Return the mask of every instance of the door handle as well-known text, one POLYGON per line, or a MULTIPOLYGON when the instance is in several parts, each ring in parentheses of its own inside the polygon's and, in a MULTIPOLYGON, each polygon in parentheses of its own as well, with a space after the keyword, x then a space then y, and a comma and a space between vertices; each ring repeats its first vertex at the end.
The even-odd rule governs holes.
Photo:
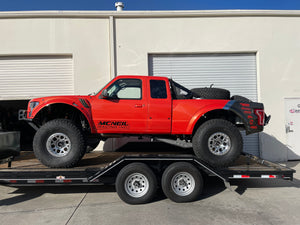
POLYGON ((141 108, 145 106, 141 104, 137 104, 133 107, 137 108, 141 108))

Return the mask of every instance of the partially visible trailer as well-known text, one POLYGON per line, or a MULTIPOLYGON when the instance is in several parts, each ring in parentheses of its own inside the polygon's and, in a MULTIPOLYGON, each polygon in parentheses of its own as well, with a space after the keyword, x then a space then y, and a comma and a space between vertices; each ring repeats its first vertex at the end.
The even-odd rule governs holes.
POLYGON ((224 168, 215 168, 209 165, 190 154, 181 154, 177 152, 161 153, 139 153, 139 154, 127 152, 94 152, 87 154, 76 168, 61 169, 48 168, 42 165, 34 156, 31 152, 22 152, 12 163, 0 165, 0 183, 6 185, 14 186, 61 185, 86 185, 115 184, 117 192, 121 199, 127 203, 132 204, 137 204, 146 203, 152 200, 155 195, 159 185, 167 197, 176 202, 187 202, 197 200, 201 194, 204 183, 202 177, 205 173, 210 176, 215 176, 222 180, 226 187, 230 187, 230 181, 234 179, 279 179, 292 180, 295 170, 289 168, 275 163, 270 162, 248 154, 241 155, 232 166, 224 168))

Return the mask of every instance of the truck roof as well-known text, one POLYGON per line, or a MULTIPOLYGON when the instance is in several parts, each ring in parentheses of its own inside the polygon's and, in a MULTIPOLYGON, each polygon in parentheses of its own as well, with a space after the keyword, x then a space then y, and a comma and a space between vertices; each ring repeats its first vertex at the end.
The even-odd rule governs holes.
POLYGON ((139 75, 119 75, 115 78, 125 78, 123 79, 127 78, 131 78, 142 79, 140 78, 145 79, 170 79, 167 77, 159 76, 155 76, 139 75))

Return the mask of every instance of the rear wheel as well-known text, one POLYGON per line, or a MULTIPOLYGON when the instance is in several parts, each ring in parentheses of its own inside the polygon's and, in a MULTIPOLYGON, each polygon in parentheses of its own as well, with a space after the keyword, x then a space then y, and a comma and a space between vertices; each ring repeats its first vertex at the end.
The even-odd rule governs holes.
POLYGON ((241 153, 243 148, 243 140, 241 134, 237 128, 230 122, 225 120, 219 119, 212 119, 202 124, 197 130, 192 140, 194 153, 195 153, 197 157, 210 164, 211 165, 221 167, 230 165, 233 161, 237 159, 241 153))
POLYGON ((141 163, 131 163, 123 168, 119 173, 116 179, 116 189, 119 196, 123 201, 129 204, 140 204, 147 203, 151 201, 155 195, 157 188, 157 180, 155 175, 151 169, 145 164, 141 163))
POLYGON ((190 163, 182 162, 178 162, 170 165, 164 172, 162 178, 162 188, 165 195, 171 200, 175 202, 189 202, 197 200, 202 192, 203 186, 203 180, 201 174, 197 168, 190 163))
POLYGON ((86 150, 84 138, 79 128, 69 120, 63 119, 57 119, 48 122, 40 128, 37 132, 34 137, 33 144, 33 148, 35 156, 45 165, 49 167, 57 168, 62 167, 62 168, 71 167, 75 166, 83 156, 86 150))

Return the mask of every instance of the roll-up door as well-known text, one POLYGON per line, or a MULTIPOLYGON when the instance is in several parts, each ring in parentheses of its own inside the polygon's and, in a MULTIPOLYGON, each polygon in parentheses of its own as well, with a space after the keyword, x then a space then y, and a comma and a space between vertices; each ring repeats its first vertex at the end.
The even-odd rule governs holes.
POLYGON ((15 99, 27 99, 37 97, 56 95, 69 95, 74 94, 73 61, 71 56, 15 56, 11 57, 0 57, 0 99, 10 100, 15 99))
MULTIPOLYGON (((166 76, 171 78, 177 82, 188 88, 204 87, 208 87, 213 84, 213 87, 229 89, 232 95, 241 95, 247 97, 253 101, 257 101, 257 83, 256 60, 256 53, 248 53, 246 54, 153 54, 149 55, 149 75, 158 76, 166 76)), ((244 141, 244 151, 255 155, 259 156, 259 145, 258 134, 254 134, 247 136, 243 133, 244 141)))

